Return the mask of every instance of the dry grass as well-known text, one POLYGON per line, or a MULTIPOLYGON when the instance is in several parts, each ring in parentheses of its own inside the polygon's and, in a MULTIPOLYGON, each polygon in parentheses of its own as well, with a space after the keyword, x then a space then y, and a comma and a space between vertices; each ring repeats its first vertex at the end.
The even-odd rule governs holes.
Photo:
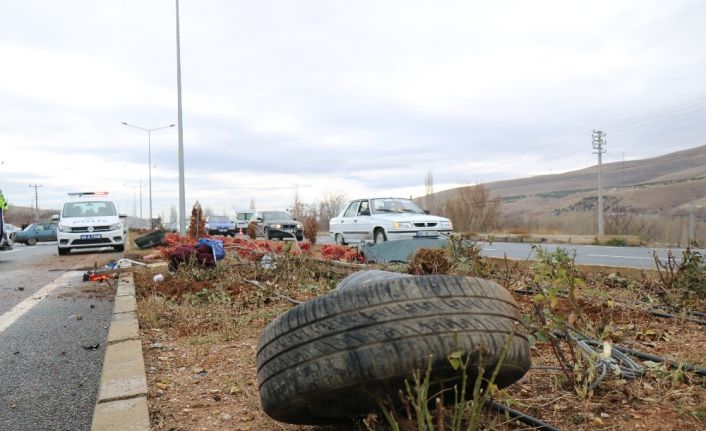
MULTIPOLYGON (((260 331, 275 317, 293 305, 284 297, 306 300, 331 290, 351 269, 299 256, 280 257, 272 269, 264 269, 257 263, 245 262, 229 257, 214 270, 186 267, 157 284, 152 279, 154 272, 142 270, 135 274, 138 297, 138 310, 148 373, 150 411, 153 429, 308 430, 365 430, 361 423, 328 428, 285 425, 271 420, 260 410, 255 373, 255 348, 260 331)), ((621 429, 706 429, 706 379, 656 367, 638 381, 627 381, 611 376, 589 397, 578 396, 572 382, 556 371, 534 368, 519 382, 496 395, 498 399, 566 430, 621 429)), ((583 282, 576 290, 577 302, 587 323, 582 329, 593 336, 641 350, 706 366, 706 330, 694 323, 679 319, 659 319, 647 313, 644 307, 635 305, 635 301, 654 300, 659 292, 656 282, 646 273, 630 278, 614 274, 578 274, 583 282)), ((512 289, 525 289, 531 285, 533 274, 518 266, 504 266, 483 262, 483 272, 512 289)), ((532 350, 533 365, 557 366, 557 361, 548 344, 539 342, 532 350)), ((486 414, 481 425, 486 429, 517 430, 526 428, 497 415, 486 414)), ((535 312, 532 295, 513 294, 529 323, 535 312)), ((572 304, 565 297, 558 297, 553 312, 557 318, 567 318, 573 311, 572 304)), ((448 271, 469 270, 468 265, 460 265, 447 255, 442 257, 452 265, 448 271)), ((679 306, 681 291, 661 299, 679 306)), ((706 300, 701 298, 691 304, 692 308, 706 309, 706 300)), ((385 430, 384 420, 379 416, 375 430, 385 430)), ((441 257, 435 252, 431 263, 441 257)))

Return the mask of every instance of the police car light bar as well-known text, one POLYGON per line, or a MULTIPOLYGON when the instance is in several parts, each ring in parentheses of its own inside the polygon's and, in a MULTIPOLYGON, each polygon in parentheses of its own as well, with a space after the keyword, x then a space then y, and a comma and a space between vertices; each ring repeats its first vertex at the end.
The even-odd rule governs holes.
POLYGON ((68 193, 69 196, 79 197, 83 196, 98 195, 108 195, 108 192, 76 192, 72 193, 68 193))

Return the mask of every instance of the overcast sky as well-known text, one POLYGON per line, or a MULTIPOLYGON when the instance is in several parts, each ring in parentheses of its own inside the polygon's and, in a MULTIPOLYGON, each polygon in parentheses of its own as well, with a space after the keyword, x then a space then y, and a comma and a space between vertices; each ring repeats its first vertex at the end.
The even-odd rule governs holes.
MULTIPOLYGON (((608 135, 607 162, 648 157, 706 144, 706 4, 702 1, 393 1, 181 0, 180 5, 186 196, 187 209, 197 200, 219 213, 232 207, 247 207, 253 198, 258 209, 287 209, 297 188, 303 201, 313 203, 328 193, 344 193, 347 197, 423 195, 424 176, 432 170, 436 190, 474 183, 568 171, 597 163, 591 148, 591 129, 604 127, 608 135)), ((124 213, 131 214, 142 183, 144 217, 148 211, 148 133, 120 124, 126 122, 150 129, 177 123, 175 4, 174 0, 110 1, 0 0, 0 187, 11 204, 32 206, 35 192, 29 185, 39 183, 39 208, 58 208, 68 191, 109 190, 124 213)), ((178 203, 177 127, 152 133, 152 191, 155 217, 178 203)))

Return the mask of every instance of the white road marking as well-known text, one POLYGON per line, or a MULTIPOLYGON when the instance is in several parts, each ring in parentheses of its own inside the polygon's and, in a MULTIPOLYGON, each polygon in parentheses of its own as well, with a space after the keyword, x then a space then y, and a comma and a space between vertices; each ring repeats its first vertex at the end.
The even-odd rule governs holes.
POLYGON ((591 257, 606 257, 610 258, 631 259, 637 259, 650 260, 654 260, 653 257, 644 257, 634 256, 614 255, 592 254, 587 254, 584 256, 591 257))
POLYGON ((43 299, 49 295, 53 290, 66 284, 68 280, 82 273, 79 271, 72 271, 64 274, 48 284, 35 293, 18 304, 9 311, 0 316, 0 334, 9 327, 22 316, 29 311, 43 299))

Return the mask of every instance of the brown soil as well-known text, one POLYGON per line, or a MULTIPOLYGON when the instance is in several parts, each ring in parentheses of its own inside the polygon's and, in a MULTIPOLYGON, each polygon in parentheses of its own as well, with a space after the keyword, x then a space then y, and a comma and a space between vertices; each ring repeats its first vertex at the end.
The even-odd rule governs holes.
MULTIPOLYGON (((210 280, 187 280, 184 275, 168 276, 162 285, 152 281, 153 272, 144 270, 136 273, 143 346, 148 380, 150 413, 153 430, 366 430, 361 423, 333 427, 310 427, 282 424, 267 417, 260 408, 256 381, 255 350, 259 333, 270 320, 292 305, 275 294, 264 297, 246 279, 258 279, 262 284, 267 282, 256 268, 245 266, 238 262, 239 267, 210 280), (199 292, 226 291, 230 299, 225 303, 198 303, 199 292), (150 302, 156 296, 163 298, 157 302, 150 302)), ((564 430, 706 430, 706 379, 687 372, 682 373, 657 366, 650 367, 641 379, 629 381, 610 376, 589 397, 579 397, 563 372, 540 366, 556 367, 558 362, 549 344, 538 342, 532 350, 533 367, 522 380, 500 392, 496 399, 564 430)), ((706 328, 682 319, 666 319, 653 316, 640 307, 630 304, 647 293, 622 287, 605 288, 599 275, 577 291, 580 312, 578 316, 566 298, 560 298, 556 306, 556 313, 586 324, 582 328, 595 334, 602 334, 605 340, 642 351, 669 357, 706 367, 706 328)), ((300 264, 298 270, 270 277, 275 292, 305 300, 332 288, 323 277, 310 277, 321 269, 310 270, 300 264)), ((486 413, 481 424, 484 429, 511 430, 528 429, 527 425, 520 424, 493 413, 486 413)), ((531 315, 534 311, 532 295, 514 293, 522 314, 531 315)), ((384 420, 379 419, 373 429, 384 430, 384 420)), ((332 277, 341 279, 340 269, 335 269, 332 277)), ((522 281, 512 288, 524 287, 522 281)), ((529 279, 524 273, 518 278, 529 279)))

